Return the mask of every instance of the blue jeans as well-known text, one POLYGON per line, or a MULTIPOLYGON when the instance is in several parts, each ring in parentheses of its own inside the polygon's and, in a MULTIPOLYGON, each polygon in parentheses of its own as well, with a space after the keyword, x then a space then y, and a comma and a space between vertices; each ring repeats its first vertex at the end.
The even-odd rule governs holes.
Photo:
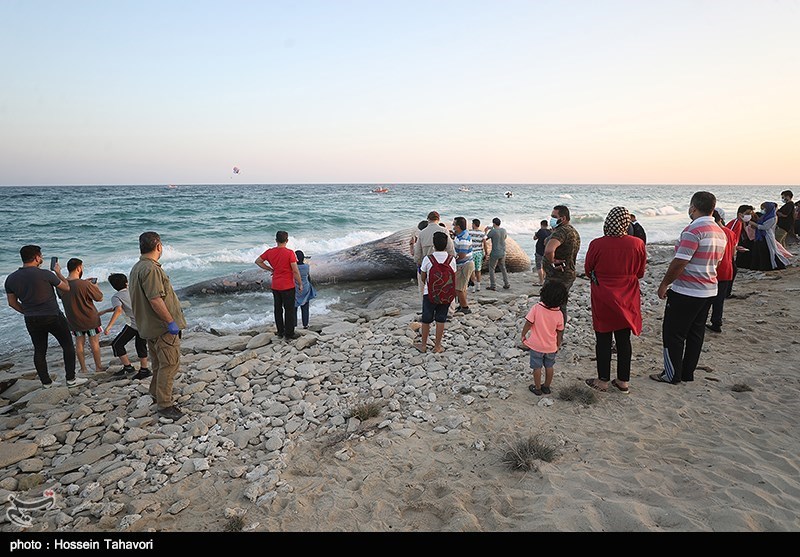
POLYGON ((34 365, 38 376, 42 384, 51 384, 52 380, 49 374, 46 356, 48 345, 48 338, 51 333, 62 348, 66 379, 71 380, 75 378, 76 358, 76 352, 65 316, 61 312, 57 315, 47 316, 25 316, 25 323, 34 347, 34 365))

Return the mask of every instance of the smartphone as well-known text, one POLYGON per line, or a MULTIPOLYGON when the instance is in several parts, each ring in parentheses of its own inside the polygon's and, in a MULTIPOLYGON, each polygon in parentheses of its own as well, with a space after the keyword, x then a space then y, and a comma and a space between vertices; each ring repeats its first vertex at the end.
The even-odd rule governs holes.
POLYGON ((50 262, 50 270, 55 271, 55 267, 58 261, 58 257, 51 257, 50 262))
POLYGON ((87 279, 93 284, 97 284, 97 280, 99 280, 95 277, 94 277, 87 279))

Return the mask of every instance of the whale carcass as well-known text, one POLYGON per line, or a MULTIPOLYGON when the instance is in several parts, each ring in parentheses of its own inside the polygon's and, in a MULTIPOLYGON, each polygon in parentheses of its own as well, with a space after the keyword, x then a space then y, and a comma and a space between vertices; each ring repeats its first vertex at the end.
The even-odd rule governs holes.
MULTIPOLYGON (((416 228, 411 227, 379 239, 330 253, 314 256, 311 262, 311 275, 315 284, 332 284, 348 282, 415 278, 417 268, 409 248, 409 241, 416 228)), ((252 269, 196 283, 177 290, 178 297, 185 297, 206 294, 220 294, 250 291, 269 290, 271 285, 271 274, 257 268, 252 269)), ((522 272, 530 270, 531 266, 530 258, 512 238, 506 238, 506 267, 509 272, 522 272)))

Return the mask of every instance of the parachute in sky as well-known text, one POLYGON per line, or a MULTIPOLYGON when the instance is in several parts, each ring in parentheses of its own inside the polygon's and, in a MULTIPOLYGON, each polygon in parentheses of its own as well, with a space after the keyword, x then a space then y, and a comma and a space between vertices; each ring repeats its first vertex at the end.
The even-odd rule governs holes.
POLYGON ((233 168, 233 172, 234 174, 238 174, 240 173, 240 169, 238 167, 234 166, 233 168))

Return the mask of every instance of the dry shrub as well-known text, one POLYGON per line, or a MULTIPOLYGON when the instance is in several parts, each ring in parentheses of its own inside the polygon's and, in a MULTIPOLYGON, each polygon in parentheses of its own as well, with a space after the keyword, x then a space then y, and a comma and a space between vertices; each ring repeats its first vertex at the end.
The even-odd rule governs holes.
POLYGON ((577 384, 567 386, 564 388, 559 390, 559 398, 566 401, 576 401, 588 405, 596 403, 598 400, 597 394, 595 390, 583 385, 577 384))
POLYGON ((509 444, 508 448, 502 457, 502 461, 510 470, 515 471, 520 470, 525 471, 538 470, 536 461, 552 462, 557 455, 557 450, 555 446, 547 442, 539 435, 534 435, 527 438, 518 440, 509 444))

